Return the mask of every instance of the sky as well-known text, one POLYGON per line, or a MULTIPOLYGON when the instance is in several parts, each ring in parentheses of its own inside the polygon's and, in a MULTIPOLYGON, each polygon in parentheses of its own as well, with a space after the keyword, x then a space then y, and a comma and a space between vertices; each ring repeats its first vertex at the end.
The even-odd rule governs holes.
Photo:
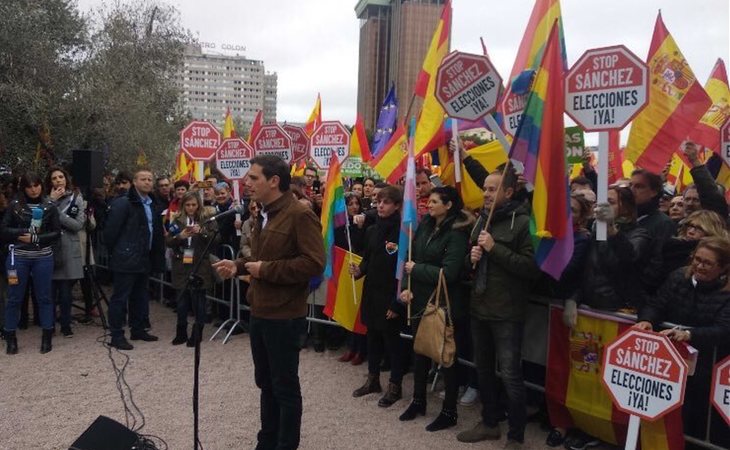
MULTIPOLYGON (((180 10, 182 23, 201 41, 246 46, 245 57, 264 61, 266 70, 278 73, 277 121, 304 122, 312 109, 317 93, 321 93, 323 118, 353 124, 356 114, 359 23, 354 11, 356 0, 244 0, 174 0, 166 2, 180 10)), ((625 45, 642 59, 646 59, 657 14, 660 8, 666 26, 675 39, 698 79, 704 84, 717 58, 723 58, 727 65, 730 54, 730 2, 726 0, 561 0, 568 64, 572 65, 587 49, 619 44, 625 45)), ((452 50, 481 53, 480 37, 484 38, 491 60, 503 78, 508 77, 535 0, 452 0, 453 13, 452 50)), ((101 4, 102 0, 77 0, 83 12, 101 4)))

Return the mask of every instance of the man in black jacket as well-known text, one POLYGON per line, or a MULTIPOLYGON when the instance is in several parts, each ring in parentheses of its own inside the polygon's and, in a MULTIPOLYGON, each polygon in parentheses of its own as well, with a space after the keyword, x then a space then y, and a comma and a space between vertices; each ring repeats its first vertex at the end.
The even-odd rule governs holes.
POLYGON ((145 321, 149 316, 148 296, 147 289, 150 271, 161 272, 163 249, 164 245, 161 216, 155 213, 150 195, 153 189, 153 174, 148 170, 140 170, 134 175, 133 186, 126 196, 121 196, 112 202, 104 231, 105 242, 109 245, 113 275, 113 293, 110 300, 109 311, 109 324, 112 338, 111 346, 124 350, 130 350, 134 347, 125 339, 123 325, 129 304, 129 314, 130 336, 132 340, 156 341, 158 338, 146 332, 144 328, 145 321))

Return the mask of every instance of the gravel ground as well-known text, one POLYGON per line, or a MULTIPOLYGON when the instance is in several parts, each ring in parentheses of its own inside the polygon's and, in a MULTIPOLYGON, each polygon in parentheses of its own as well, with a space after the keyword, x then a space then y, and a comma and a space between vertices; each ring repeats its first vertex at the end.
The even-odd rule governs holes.
MULTIPOLYGON (((65 449, 101 414, 125 424, 125 416, 107 351, 96 339, 103 333, 99 326, 76 324, 74 338, 55 337, 53 351, 45 355, 39 354, 40 331, 37 327, 18 332, 20 354, 12 356, 0 353, 0 449, 65 449)), ((386 410, 377 406, 378 395, 354 399, 350 393, 365 380, 366 365, 355 367, 335 361, 341 352, 316 353, 305 349, 301 355, 300 373, 304 402, 301 449, 462 448, 496 449, 504 446, 504 441, 463 444, 456 440, 456 433, 472 426, 478 418, 478 406, 459 407, 459 424, 454 428, 435 433, 426 432, 424 428, 438 413, 441 401, 435 395, 430 397, 427 416, 408 423, 400 423, 397 418, 408 404, 405 398, 386 410)), ((154 302, 151 307, 153 332, 161 341, 151 343, 134 341, 135 349, 126 353, 131 357, 124 375, 133 392, 134 399, 147 420, 141 432, 162 437, 171 449, 188 449, 192 447, 193 426, 192 399, 193 350, 183 346, 170 346, 175 322, 174 313, 154 302)), ((205 449, 242 449, 255 447, 255 436, 259 426, 258 391, 255 385, 247 335, 237 335, 224 345, 219 341, 205 341, 202 348, 200 407, 200 436, 205 449)), ((525 449, 543 449, 545 436, 537 424, 531 423, 527 431, 525 449)), ((412 379, 409 374, 404 381, 404 397, 411 398, 412 379)), ((214 332, 209 325, 204 333, 207 339, 214 332)), ((116 361, 124 361, 117 352, 116 361)))

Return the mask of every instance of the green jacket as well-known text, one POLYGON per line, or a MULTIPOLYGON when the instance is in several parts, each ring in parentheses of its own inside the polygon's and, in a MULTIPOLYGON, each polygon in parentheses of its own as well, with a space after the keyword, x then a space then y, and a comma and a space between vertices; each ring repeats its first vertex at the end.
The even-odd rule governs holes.
MULTIPOLYGON (((530 218, 524 205, 515 201, 509 201, 496 210, 489 230, 495 241, 495 245, 490 252, 486 252, 477 266, 474 282, 472 288, 470 306, 471 317, 481 320, 495 320, 524 322, 526 314, 529 293, 532 285, 540 276, 540 271, 535 261, 534 252, 530 232, 530 218), (477 287, 481 282, 485 288, 484 292, 478 293, 477 287)), ((470 239, 472 247, 477 245, 477 240, 486 218, 483 214, 478 220, 470 239)), ((472 265, 467 256, 466 261, 468 269, 471 270, 472 265)))
MULTIPOLYGON (((416 315, 423 310, 431 295, 436 290, 440 269, 444 270, 450 300, 452 317, 459 319, 467 314, 467 292, 462 282, 463 268, 463 262, 469 251, 468 237, 475 220, 470 213, 462 211, 455 215, 444 219, 440 227, 436 228, 435 220, 427 214, 420 223, 413 240, 412 259, 415 263, 411 276, 411 290, 414 296, 412 307, 412 314, 416 315)), ((441 302, 446 302, 443 296, 441 302)), ((404 284, 403 289, 408 287, 404 284)))

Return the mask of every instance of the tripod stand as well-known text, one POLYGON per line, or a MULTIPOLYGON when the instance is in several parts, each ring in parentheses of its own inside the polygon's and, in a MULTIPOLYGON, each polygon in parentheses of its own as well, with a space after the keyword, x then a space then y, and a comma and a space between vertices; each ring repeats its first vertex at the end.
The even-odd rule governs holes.
POLYGON ((109 302, 107 297, 96 278, 95 272, 91 259, 92 250, 91 245, 91 231, 88 226, 87 229, 86 243, 85 247, 86 251, 83 270, 85 279, 91 291, 92 302, 98 313, 101 320, 104 331, 108 331, 109 329, 106 317, 102 307, 102 300, 108 308, 109 302))
POLYGON ((193 449, 196 450, 200 444, 199 437, 199 375, 201 351, 202 331, 205 318, 200 316, 205 314, 206 293, 203 280, 199 273, 202 263, 206 260, 212 244, 216 239, 218 235, 218 228, 215 227, 212 234, 209 236, 204 249, 199 258, 195 262, 184 287, 177 296, 176 301, 178 308, 182 307, 181 299, 183 295, 188 294, 192 300, 193 309, 196 315, 193 327, 194 357, 193 409, 194 421, 194 434, 193 449))

